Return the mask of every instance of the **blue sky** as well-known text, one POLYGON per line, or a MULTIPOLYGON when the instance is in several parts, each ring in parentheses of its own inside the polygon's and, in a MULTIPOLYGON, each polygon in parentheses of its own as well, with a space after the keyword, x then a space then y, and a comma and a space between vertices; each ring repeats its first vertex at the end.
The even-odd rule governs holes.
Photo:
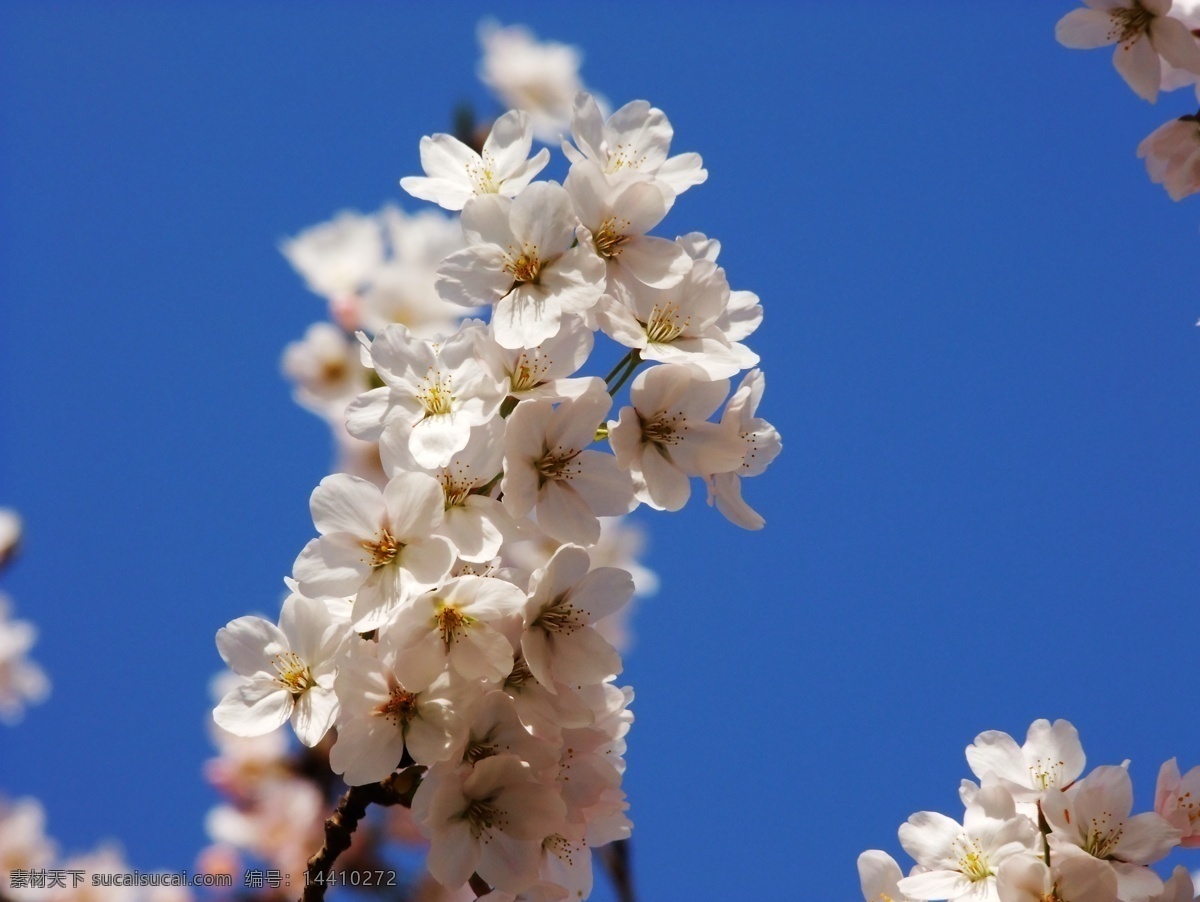
POLYGON ((1194 688, 1200 524, 1200 294, 1195 288, 1200 200, 1173 204, 1134 158, 1137 142, 1166 119, 1196 111, 1186 90, 1147 106, 1121 83, 1104 52, 1068 52, 1053 41, 1054 22, 1071 4, 864 2, 682 6, 452 5, 420 11, 394 4, 5 3, 0 9, 0 500, 27 519, 26 552, 2 586, 43 632, 35 654, 55 682, 52 699, 0 734, 0 791, 43 799, 53 833, 69 851, 117 837, 138 868, 187 867, 204 841, 207 680, 220 666, 212 636, 231 617, 276 608, 281 579, 312 532, 306 501, 331 459, 325 427, 290 401, 277 358, 323 311, 275 249, 280 240, 345 208, 420 207, 396 183, 417 170, 418 138, 445 129, 457 101, 498 113, 475 78, 475 24, 488 13, 584 49, 584 79, 617 103, 645 97, 671 116, 677 149, 701 152, 711 177, 681 198, 662 231, 717 236, 731 284, 760 294, 766 323, 751 340, 768 378, 763 414, 784 433, 785 453, 745 491, 769 522, 761 534, 736 530, 696 498, 681 515, 642 516, 662 590, 640 607, 625 676, 637 692, 626 779, 635 825, 634 863, 645 898, 857 898, 856 854, 869 846, 898 851, 895 829, 914 810, 957 813, 964 747, 985 728, 1021 734, 1035 717, 1066 717, 1079 727, 1091 766, 1131 758, 1139 806, 1150 806, 1158 764, 1177 754, 1184 769, 1199 763, 1194 688))

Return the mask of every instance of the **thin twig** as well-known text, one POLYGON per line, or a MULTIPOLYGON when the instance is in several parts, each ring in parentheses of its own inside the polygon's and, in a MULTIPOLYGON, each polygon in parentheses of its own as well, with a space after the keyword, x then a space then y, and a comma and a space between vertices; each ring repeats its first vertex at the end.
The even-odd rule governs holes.
POLYGON ((468 884, 471 890, 476 893, 476 898, 480 898, 491 892, 492 888, 476 873, 472 873, 468 884))
POLYGON ((636 902, 631 866, 630 843, 628 839, 615 841, 600 849, 601 861, 611 880, 619 902, 636 902))

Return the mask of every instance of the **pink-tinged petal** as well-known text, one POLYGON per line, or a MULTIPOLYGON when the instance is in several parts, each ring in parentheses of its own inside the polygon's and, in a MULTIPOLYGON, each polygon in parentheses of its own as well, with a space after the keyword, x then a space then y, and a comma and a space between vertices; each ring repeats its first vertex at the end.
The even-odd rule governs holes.
POLYGON ((735 471, 713 475, 710 479, 710 504, 715 503, 719 512, 735 525, 748 530, 760 530, 765 524, 765 519, 744 501, 741 488, 741 480, 735 471))
POLYGON ((935 868, 951 853, 953 845, 962 833, 962 826, 952 819, 938 812, 924 811, 911 815, 906 823, 901 825, 898 832, 900 843, 907 853, 919 864, 927 868, 935 868))
POLYGON ((495 120, 482 149, 486 155, 490 155, 495 165, 496 175, 501 178, 518 167, 526 160, 532 147, 532 130, 528 114, 519 110, 511 110, 495 120))
POLYGON ((1154 871, 1140 865, 1111 860, 1108 865, 1115 871, 1117 882, 1119 899, 1141 902, 1161 893, 1163 889, 1163 881, 1154 871))
POLYGON ((346 783, 352 786, 377 782, 388 777, 398 766, 404 752, 404 735, 388 720, 381 717, 354 717, 338 725, 338 737, 330 752, 330 767, 336 773, 342 773, 346 783))
POLYGON ((692 268, 694 262, 676 242, 652 236, 641 236, 630 239, 624 246, 618 259, 619 265, 640 281, 654 288, 664 289, 678 284, 692 268))
POLYGON ((469 628, 466 638, 453 644, 449 651, 450 664, 463 678, 470 680, 484 680, 490 683, 496 683, 507 677, 513 666, 513 649, 508 639, 502 634, 486 624, 480 623, 469 628))
POLYGON ((1157 813, 1147 812, 1125 819, 1123 830, 1115 854, 1125 861, 1146 865, 1159 861, 1178 845, 1183 833, 1157 813))
POLYGON ((557 335, 562 315, 562 309, 557 300, 535 286, 524 284, 516 287, 496 303, 491 322, 495 339, 500 346, 509 349, 532 348, 557 335))
POLYGON ((546 534, 561 542, 576 542, 587 545, 595 544, 600 538, 600 526, 596 515, 578 493, 574 491, 566 481, 548 480, 538 493, 537 512, 538 524, 546 534))
POLYGON ((323 535, 344 532, 366 539, 377 535, 383 520, 385 511, 382 493, 375 484, 364 479, 343 473, 337 473, 325 477, 312 493, 310 500, 310 510, 318 532, 323 535))
POLYGON ((966 748, 966 758, 973 773, 981 779, 989 774, 1026 786, 1028 774, 1021 748, 1009 734, 999 731, 987 731, 977 736, 974 742, 966 748))
POLYGON ((245 616, 231 621, 216 634, 216 644, 221 657, 234 673, 247 678, 264 673, 274 677, 273 657, 288 650, 290 646, 287 637, 276 625, 259 617, 245 616))
POLYGON ((465 818, 437 825, 431 838, 426 864, 431 876, 445 887, 455 889, 465 884, 478 867, 480 855, 480 842, 472 836, 469 822, 465 818))
POLYGON ((371 572, 368 556, 359 538, 349 533, 336 533, 309 541, 293 565, 293 575, 298 583, 301 594, 311 598, 345 598, 355 594, 363 580, 371 572))
POLYGON ((867 902, 878 902, 881 896, 887 896, 894 899, 899 896, 898 883, 903 875, 899 866, 889 854, 880 850, 869 850, 860 854, 857 863, 862 893, 867 902))
POLYGON ((601 160, 601 147, 604 141, 604 118, 594 98, 586 92, 579 92, 574 99, 571 131, 577 145, 584 155, 594 160, 601 160))
MULTIPOLYGON (((625 187, 614 204, 614 208, 628 225, 622 230, 625 235, 644 235, 660 223, 667 213, 671 205, 659 187, 649 182, 635 182, 625 187)), ((680 251, 687 255, 680 246, 680 251)), ((673 240, 669 244, 676 245, 673 240)))
POLYGON ((213 717, 219 727, 237 736, 248 737, 264 735, 276 729, 286 722, 291 714, 293 703, 291 694, 273 680, 256 679, 235 688, 226 695, 214 710, 213 717))
POLYGON ((513 201, 509 198, 498 195, 481 195, 468 202, 463 210, 461 221, 467 244, 472 246, 494 245, 498 251, 512 244, 514 238, 510 223, 510 218, 513 201))
POLYGON ((366 392, 356 397, 349 405, 345 413, 347 430, 352 436, 367 441, 378 441, 386 424, 396 418, 407 419, 407 410, 396 394, 391 388, 384 386, 366 392))
POLYGON ((914 874, 901 880, 898 885, 901 893, 914 899, 929 900, 970 898, 973 894, 975 899, 986 900, 988 896, 974 894, 972 882, 959 872, 947 870, 934 870, 924 873, 914 874))
POLYGON ((564 184, 564 189, 568 192, 580 221, 592 231, 598 230, 605 219, 612 214, 611 196, 612 192, 601 170, 595 162, 586 159, 572 165, 564 184))
POLYGON ((1096 859, 1081 851, 1077 854, 1057 852, 1053 855, 1054 869, 1059 890, 1063 898, 1085 900, 1089 902, 1117 902, 1117 877, 1112 868, 1105 862, 1096 859))
POLYGON ((478 154, 462 142, 447 133, 423 137, 420 142, 420 155, 422 167, 428 177, 467 182, 469 169, 480 166, 481 160, 478 154))
POLYGON ((552 658, 552 652, 546 632, 539 628, 526 629, 521 638, 521 652, 530 671, 538 682, 548 691, 553 694, 558 694, 554 682, 551 668, 552 658))
POLYGON ((628 473, 621 469, 613 455, 594 450, 583 450, 577 458, 581 471, 570 480, 571 487, 582 497, 592 512, 598 516, 616 516, 630 512, 636 505, 632 480, 628 473))
POLYGON ((1077 9, 1066 14, 1056 25, 1055 36, 1059 43, 1071 49, 1091 49, 1111 44, 1115 42, 1120 33, 1120 29, 1110 14, 1101 10, 1091 9, 1077 9))
MULTIPOLYGON (((427 539, 413 542, 405 546, 400 556, 400 565, 423 590, 434 587, 447 576, 454 564, 456 555, 453 544, 443 536, 431 536, 427 539)), ((410 592, 419 591, 414 587, 410 592)))
POLYGON ((555 182, 540 182, 528 186, 513 202, 510 220, 513 235, 517 242, 525 246, 518 250, 533 250, 543 261, 563 252, 572 243, 577 220, 569 195, 562 186, 555 182))
POLYGON ((634 589, 633 577, 624 569, 613 567, 599 567, 592 570, 576 583, 571 592, 570 599, 572 605, 584 612, 587 622, 591 623, 612 615, 626 604, 632 596, 634 589))
POLYGON ((707 170, 703 168, 702 159, 698 153, 689 152, 674 156, 665 161, 655 175, 656 180, 666 185, 676 195, 682 193, 690 187, 704 183, 708 176, 707 170))
POLYGON ((546 294, 553 296, 559 306, 568 313, 583 314, 596 305, 604 289, 606 268, 605 263, 594 251, 589 244, 585 244, 581 241, 580 245, 567 251, 547 269, 542 272, 541 287, 546 294))
POLYGON ((648 446, 642 457, 642 472, 650 498, 647 502, 656 509, 674 511, 681 509, 687 502, 691 492, 688 477, 669 461, 662 451, 655 446, 648 446))
POLYGON ((429 178, 417 176, 408 176, 400 180, 401 188, 415 198, 435 203, 447 210, 459 211, 468 200, 475 195, 468 182, 443 178, 429 178))
POLYGON ((417 763, 428 765, 449 759, 455 746, 455 738, 453 730, 454 721, 459 720, 446 702, 439 700, 431 699, 421 703, 419 715, 408 725, 405 741, 410 754, 417 763))
POLYGON ((611 156, 616 152, 615 144, 624 145, 623 151, 634 158, 627 161, 643 172, 654 172, 664 163, 673 135, 673 129, 663 111, 653 107, 645 100, 636 100, 628 103, 612 114, 606 124, 606 132, 610 140, 608 151, 611 156))
POLYGON ((1133 40, 1119 43, 1114 52, 1113 60, 1114 66, 1137 95, 1152 103, 1156 101, 1161 79, 1161 64, 1159 56, 1148 37, 1144 34, 1133 40))
MULTIPOLYGON (((499 247, 489 244, 482 244, 469 247, 450 255, 440 264, 435 288, 438 295, 444 301, 474 308, 482 304, 493 304, 500 300, 512 285, 512 275, 504 270, 504 253, 499 247)), ((469 207, 487 198, 477 198, 469 207)))
MULTIPOLYGON (((536 876, 541 853, 541 841, 517 839, 498 829, 487 831, 487 841, 481 844, 481 854, 477 870, 483 879, 498 890, 513 893, 520 893, 527 889, 536 876)), ((514 816, 510 822, 516 825, 522 818, 514 816)))
POLYGON ((1171 65, 1200 75, 1200 47, 1191 31, 1183 22, 1168 16, 1160 16, 1151 23, 1150 30, 1151 41, 1156 51, 1171 65))
POLYGON ((385 487, 383 495, 391 535, 402 542, 424 538, 440 525, 444 515, 444 495, 440 482, 435 478, 423 473, 402 473, 392 478, 385 487))
POLYGON ((608 680, 622 671, 622 662, 619 653, 594 628, 586 627, 568 634, 552 635, 549 641, 554 650, 552 666, 554 678, 561 683, 574 686, 591 685, 608 680))
POLYGON ((314 747, 322 740, 332 726, 339 712, 339 700, 332 690, 319 687, 312 687, 297 699, 291 717, 293 728, 300 741, 308 747, 314 747))

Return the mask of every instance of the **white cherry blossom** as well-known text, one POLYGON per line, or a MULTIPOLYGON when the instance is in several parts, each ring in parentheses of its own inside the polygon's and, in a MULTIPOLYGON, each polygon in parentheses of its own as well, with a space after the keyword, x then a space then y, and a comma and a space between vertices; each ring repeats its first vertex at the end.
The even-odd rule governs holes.
POLYGON ((564 140, 563 151, 573 164, 587 158, 596 163, 609 178, 618 180, 632 176, 651 177, 675 196, 707 179, 699 154, 687 153, 668 158, 673 129, 664 112, 643 100, 631 101, 605 120, 597 102, 591 95, 581 92, 574 98, 571 125, 574 146, 564 140))
POLYGON ((988 731, 980 734, 966 750, 966 758, 973 772, 981 779, 991 773, 1017 802, 1037 802, 1048 792, 1065 789, 1083 773, 1086 760, 1076 729, 1069 722, 1059 719, 1052 724, 1047 720, 1039 718, 1030 725, 1024 745, 1019 747, 1009 734, 998 731, 988 731))
POLYGON ((549 162, 550 152, 545 147, 529 159, 532 142, 532 124, 528 113, 512 109, 494 122, 480 154, 449 134, 438 134, 420 139, 421 163, 427 177, 404 177, 400 182, 403 189, 415 197, 433 202, 448 210, 459 211, 470 197, 485 194, 501 194, 510 198, 517 196, 549 162))
POLYGON ((1200 848, 1200 765, 1194 767, 1185 775, 1181 775, 1177 760, 1173 758, 1162 765, 1157 778, 1155 800, 1155 811, 1182 832, 1180 845, 1186 848, 1200 848))
POLYGON ((655 508, 674 511, 683 507, 690 495, 689 476, 702 476, 734 470, 742 465, 744 447, 728 430, 707 421, 729 393, 729 380, 711 380, 689 367, 668 364, 653 367, 635 378, 630 393, 631 406, 623 408, 616 423, 610 422, 609 439, 619 465, 632 474, 637 498, 655 508))
POLYGON ((577 397, 562 401, 556 408, 549 400, 522 401, 510 416, 504 438, 505 470, 501 485, 505 507, 517 518, 536 512, 539 527, 549 536, 564 542, 595 543, 600 537, 599 517, 628 513, 635 505, 632 482, 611 454, 589 448, 613 401, 598 378, 591 379, 589 388, 577 397))
POLYGON ((42 669, 34 662, 28 659, 27 655, 37 639, 37 628, 28 621, 11 619, 12 607, 7 597, 0 592, 0 723, 14 723, 21 719, 26 705, 39 703, 46 698, 50 690, 50 682, 42 669))
POLYGON ((543 687, 554 693, 559 682, 573 686, 601 682, 621 672, 622 667, 619 654, 591 625, 624 605, 633 594, 633 582, 628 573, 615 568, 598 568, 589 572, 590 560, 585 549, 574 545, 563 545, 543 569, 534 575, 525 609, 525 629, 521 639, 521 649, 528 668, 543 687))
POLYGON ((1189 195, 1200 192, 1200 115, 1189 115, 1170 122, 1158 128, 1139 144, 1138 156, 1145 159, 1146 168, 1152 182, 1163 185, 1172 200, 1178 201, 1189 195))
POLYGON ((1179 843, 1182 833, 1157 813, 1149 812, 1131 816, 1133 801, 1132 785, 1127 769, 1119 766, 1102 766, 1061 792, 1047 794, 1042 801, 1042 811, 1052 830, 1048 838, 1052 855, 1066 845, 1077 846, 1089 855, 1106 862, 1115 870, 1121 899, 1125 902, 1142 902, 1162 891, 1162 881, 1153 871, 1144 866, 1158 861, 1179 843))
POLYGON ((582 224, 589 232, 593 249, 606 262, 608 290, 620 275, 657 288, 667 288, 678 283, 691 270, 692 262, 683 247, 668 239, 647 235, 666 215, 675 197, 669 191, 665 192, 648 180, 624 180, 616 184, 609 183, 599 165, 589 160, 581 160, 573 165, 564 184, 582 224))
POLYGON ((224 662, 245 681, 227 693, 212 713, 218 726, 236 735, 248 737, 272 732, 290 719, 298 737, 306 746, 315 746, 327 733, 338 713, 338 700, 333 689, 340 651, 346 636, 346 622, 334 617, 326 603, 293 593, 284 601, 278 625, 254 616, 240 617, 217 632, 216 644, 224 662))
POLYGON ((865 902, 911 902, 910 898, 900 892, 898 885, 903 876, 901 869, 895 860, 888 854, 880 850, 868 850, 859 855, 857 863, 861 889, 865 902))
POLYGON ((422 468, 447 467, 456 452, 462 451, 468 443, 472 427, 484 424, 497 413, 505 391, 496 377, 478 358, 478 343, 483 327, 468 321, 454 334, 442 341, 415 339, 403 325, 390 325, 370 343, 369 354, 376 373, 385 384, 357 397, 346 410, 347 429, 358 438, 376 440, 394 423, 404 427, 411 455, 422 468))
POLYGON ((339 417, 348 402, 354 397, 367 390, 367 370, 361 363, 360 345, 341 329, 328 322, 317 322, 308 327, 302 340, 289 343, 285 349, 282 361, 283 372, 295 385, 294 397, 298 404, 324 416, 330 415, 334 410, 339 417))
POLYGON ((708 474, 705 478, 708 489, 708 504, 715 503, 719 511, 731 522, 746 529, 761 529, 766 521, 743 500, 741 488, 741 479, 760 475, 783 449, 778 431, 767 421, 755 416, 765 388, 765 378, 761 370, 755 369, 747 373, 738 388, 730 398, 722 414, 720 426, 731 438, 735 437, 742 445, 742 461, 740 467, 726 472, 708 474))
POLYGON ((573 246, 577 221, 568 193, 556 182, 535 182, 514 200, 497 195, 482 195, 471 199, 463 208, 462 221, 468 247, 448 257, 441 266, 436 287, 443 300, 467 306, 494 304, 491 326, 497 343, 510 349, 535 347, 558 333, 563 314, 584 314, 598 301, 604 287, 604 263, 587 244, 573 246))
POLYGON ((314 226, 283 242, 279 249, 305 281, 312 292, 330 299, 357 292, 383 264, 385 252, 383 235, 376 217, 351 211, 342 211, 331 221, 314 226))
POLYGON ((1074 10, 1062 18, 1056 26, 1056 37, 1063 46, 1075 49, 1091 49, 1117 43, 1113 58, 1114 66, 1139 97, 1152 102, 1156 101, 1162 79, 1162 61, 1200 75, 1200 47, 1186 25, 1169 14, 1172 0, 1084 0, 1088 8, 1074 10))
POLYGON ((1006 860, 997 870, 997 886, 1000 902, 1045 902, 1050 899, 1059 902, 1118 902, 1116 875, 1110 867, 1074 847, 1065 847, 1056 851, 1049 866, 1041 859, 1019 856, 1006 860))
POLYGON ((587 388, 590 383, 585 379, 570 379, 586 362, 594 347, 594 335, 578 316, 564 316, 557 334, 532 348, 507 349, 492 340, 484 341, 483 354, 491 361, 493 370, 504 374, 508 382, 508 396, 518 401, 536 398, 558 399, 575 397, 587 388))
POLYGON ((310 506, 320 538, 309 541, 295 562, 294 574, 302 594, 313 598, 355 598, 351 620, 356 631, 367 631, 384 625, 396 608, 439 583, 449 572, 456 558, 454 545, 445 537, 434 534, 444 520, 443 491, 436 479, 421 473, 403 473, 392 478, 383 490, 366 480, 344 474, 328 475, 313 492, 310 506))
POLYGON ((450 889, 460 886, 475 872, 492 887, 509 892, 520 892, 536 882, 543 838, 559 832, 565 807, 553 787, 539 781, 536 774, 515 755, 495 755, 479 761, 473 767, 443 768, 426 776, 413 801, 414 817, 431 844, 426 866, 435 879, 450 889))
POLYGON ((543 142, 555 141, 570 122, 573 98, 583 88, 578 72, 582 58, 578 48, 551 41, 538 41, 527 28, 517 25, 502 27, 492 19, 480 24, 478 36, 484 55, 479 66, 479 76, 496 94, 505 107, 522 110, 530 115, 534 134, 543 142))

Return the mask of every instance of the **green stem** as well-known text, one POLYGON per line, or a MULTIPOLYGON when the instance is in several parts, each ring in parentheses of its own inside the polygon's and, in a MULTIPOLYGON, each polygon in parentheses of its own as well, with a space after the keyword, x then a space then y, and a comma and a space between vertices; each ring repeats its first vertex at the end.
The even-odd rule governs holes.
POLYGON ((630 360, 637 351, 633 349, 621 358, 611 372, 606 376, 604 381, 608 383, 622 370, 627 366, 630 360))
POLYGON ((613 385, 608 390, 610 395, 615 397, 616 393, 620 390, 636 370, 642 361, 639 352, 635 350, 630 352, 628 364, 623 373, 613 385))

